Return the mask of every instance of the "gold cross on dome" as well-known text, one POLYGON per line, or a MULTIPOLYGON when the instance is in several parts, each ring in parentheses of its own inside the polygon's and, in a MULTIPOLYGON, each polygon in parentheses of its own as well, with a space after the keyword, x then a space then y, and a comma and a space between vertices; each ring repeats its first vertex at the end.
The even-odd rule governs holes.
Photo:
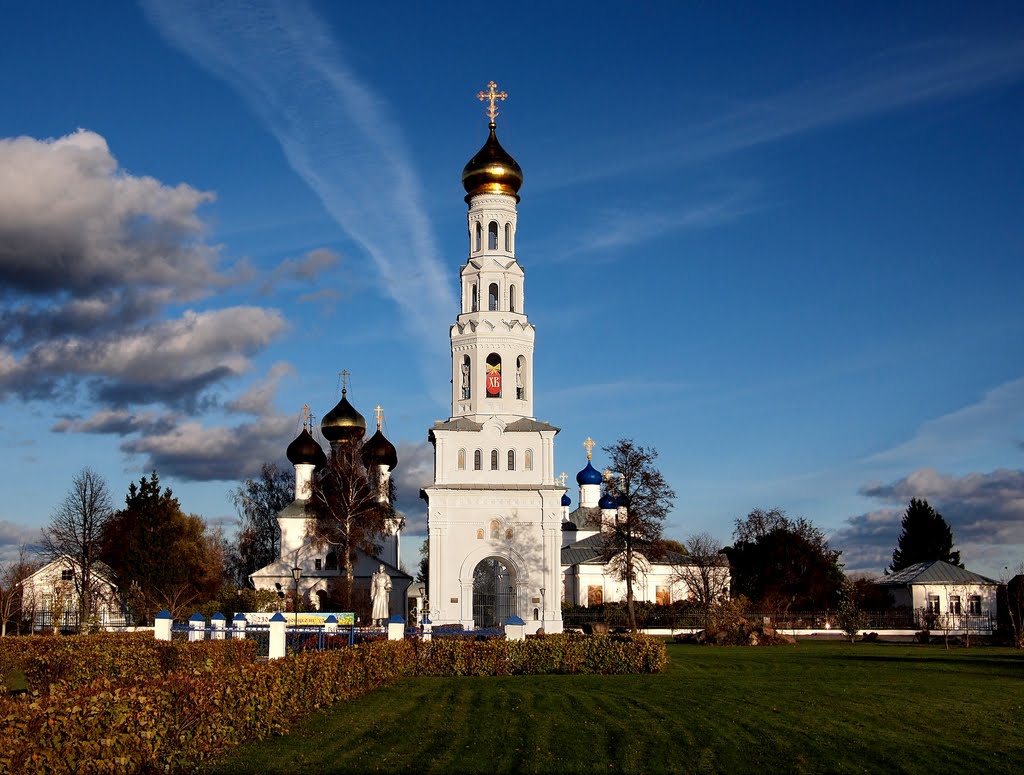
POLYGON ((375 408, 376 419, 377 423, 377 430, 380 431, 382 424, 383 410, 381 406, 377 405, 375 408))
POLYGON ((344 394, 347 390, 347 380, 350 375, 350 373, 343 369, 339 374, 342 380, 342 390, 344 394))
POLYGON ((588 460, 592 459, 592 448, 597 444, 588 436, 587 440, 581 445, 587 450, 587 456, 588 460))
POLYGON ((488 83, 488 92, 480 91, 476 97, 481 101, 488 101, 489 105, 486 111, 491 123, 493 124, 498 113, 496 106, 496 101, 499 100, 503 101, 507 99, 508 95, 505 91, 498 92, 496 83, 493 80, 488 83))
POLYGON ((310 412, 310 408, 308 404, 304 404, 302 408, 302 415, 303 429, 308 430, 311 415, 310 412))
POLYGON ((566 472, 562 472, 560 476, 561 477, 558 477, 560 483, 562 487, 566 486, 566 481, 568 476, 566 472))

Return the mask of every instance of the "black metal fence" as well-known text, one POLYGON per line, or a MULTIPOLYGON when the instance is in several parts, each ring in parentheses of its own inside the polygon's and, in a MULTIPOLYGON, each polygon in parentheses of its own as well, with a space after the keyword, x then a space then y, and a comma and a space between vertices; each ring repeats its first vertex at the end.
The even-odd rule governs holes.
MULTIPOLYGON (((966 631, 986 635, 996 630, 995 615, 989 612, 974 615, 962 614, 934 614, 924 610, 896 609, 887 611, 864 611, 864 630, 899 630, 966 631)), ((818 611, 749 611, 742 614, 747 621, 784 630, 838 629, 837 610, 818 611)), ((671 630, 704 629, 706 622, 704 613, 698 610, 677 611, 670 608, 664 609, 649 608, 636 610, 637 624, 641 629, 666 629, 671 630)), ((629 627, 629 618, 625 607, 607 607, 599 609, 579 609, 563 611, 563 625, 567 628, 580 628, 584 625, 602 622, 613 628, 629 627)))

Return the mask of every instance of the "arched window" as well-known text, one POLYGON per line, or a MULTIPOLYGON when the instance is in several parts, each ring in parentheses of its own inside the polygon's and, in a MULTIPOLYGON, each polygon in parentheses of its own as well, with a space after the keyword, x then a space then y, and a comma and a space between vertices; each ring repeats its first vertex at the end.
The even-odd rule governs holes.
POLYGON ((475 251, 479 252, 482 248, 482 226, 478 221, 475 225, 475 251))
POLYGON ((533 471, 533 449, 526 449, 524 456, 524 464, 525 470, 529 471, 533 471))
POLYGON ((474 451, 474 470, 482 470, 482 451, 478 449, 474 451))
POLYGON ((516 398, 520 400, 525 399, 525 358, 522 356, 518 356, 516 363, 516 373, 515 377, 516 383, 516 398))
POLYGON ((497 283, 490 283, 488 290, 488 311, 497 311, 499 308, 499 288, 497 283))
POLYGON ((515 285, 509 285, 509 308, 511 312, 516 312, 517 310, 516 288, 515 285))
POLYGON ((471 296, 470 307, 472 312, 478 311, 478 298, 477 285, 474 283, 471 287, 471 296))
POLYGON ((465 470, 466 466, 466 449, 459 449, 458 454, 458 470, 465 470))
POLYGON ((491 221, 488 227, 488 250, 498 250, 498 226, 497 222, 491 221))
POLYGON ((492 520, 490 523, 490 537, 493 539, 500 539, 500 523, 496 520, 492 520))
POLYGON ((501 364, 501 357, 496 353, 492 353, 487 356, 486 363, 486 374, 485 381, 486 389, 485 394, 487 398, 500 398, 502 385, 501 364))
POLYGON ((499 459, 498 450, 491 450, 490 461, 490 467, 492 471, 498 470, 499 466, 499 459))
POLYGON ((460 367, 460 392, 463 400, 471 398, 471 361, 469 355, 464 355, 460 367))
POLYGON ((508 252, 512 252, 512 231, 510 223, 505 223, 505 250, 508 252))
POLYGON ((507 454, 507 470, 514 471, 516 467, 515 452, 514 450, 510 449, 507 454))

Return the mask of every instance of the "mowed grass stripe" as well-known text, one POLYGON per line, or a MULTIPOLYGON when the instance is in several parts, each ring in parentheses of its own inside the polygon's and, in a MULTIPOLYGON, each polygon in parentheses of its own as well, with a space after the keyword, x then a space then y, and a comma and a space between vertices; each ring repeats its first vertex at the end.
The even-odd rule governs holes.
POLYGON ((599 772, 846 773, 1021 772, 1024 768, 1024 654, 1009 649, 831 643, 804 643, 793 647, 752 649, 669 646, 670 664, 665 674, 650 676, 516 676, 492 678, 424 678, 407 680, 349 703, 342 703, 297 725, 293 734, 245 746, 208 768, 209 773, 315 771, 319 772, 592 773, 599 772))

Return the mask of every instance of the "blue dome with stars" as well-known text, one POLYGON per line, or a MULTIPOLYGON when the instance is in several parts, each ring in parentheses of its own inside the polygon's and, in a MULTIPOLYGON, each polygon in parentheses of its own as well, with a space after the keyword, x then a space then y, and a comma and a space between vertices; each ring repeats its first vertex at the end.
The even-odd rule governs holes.
POLYGON ((612 495, 606 493, 599 501, 599 506, 602 510, 611 509, 616 509, 618 506, 618 500, 612 495))
POLYGON ((564 493, 561 497, 561 506, 566 507, 571 506, 571 499, 568 493, 564 493))
POLYGON ((603 479, 601 473, 594 469, 589 459, 587 466, 576 475, 576 480, 579 485, 600 485, 603 479))

